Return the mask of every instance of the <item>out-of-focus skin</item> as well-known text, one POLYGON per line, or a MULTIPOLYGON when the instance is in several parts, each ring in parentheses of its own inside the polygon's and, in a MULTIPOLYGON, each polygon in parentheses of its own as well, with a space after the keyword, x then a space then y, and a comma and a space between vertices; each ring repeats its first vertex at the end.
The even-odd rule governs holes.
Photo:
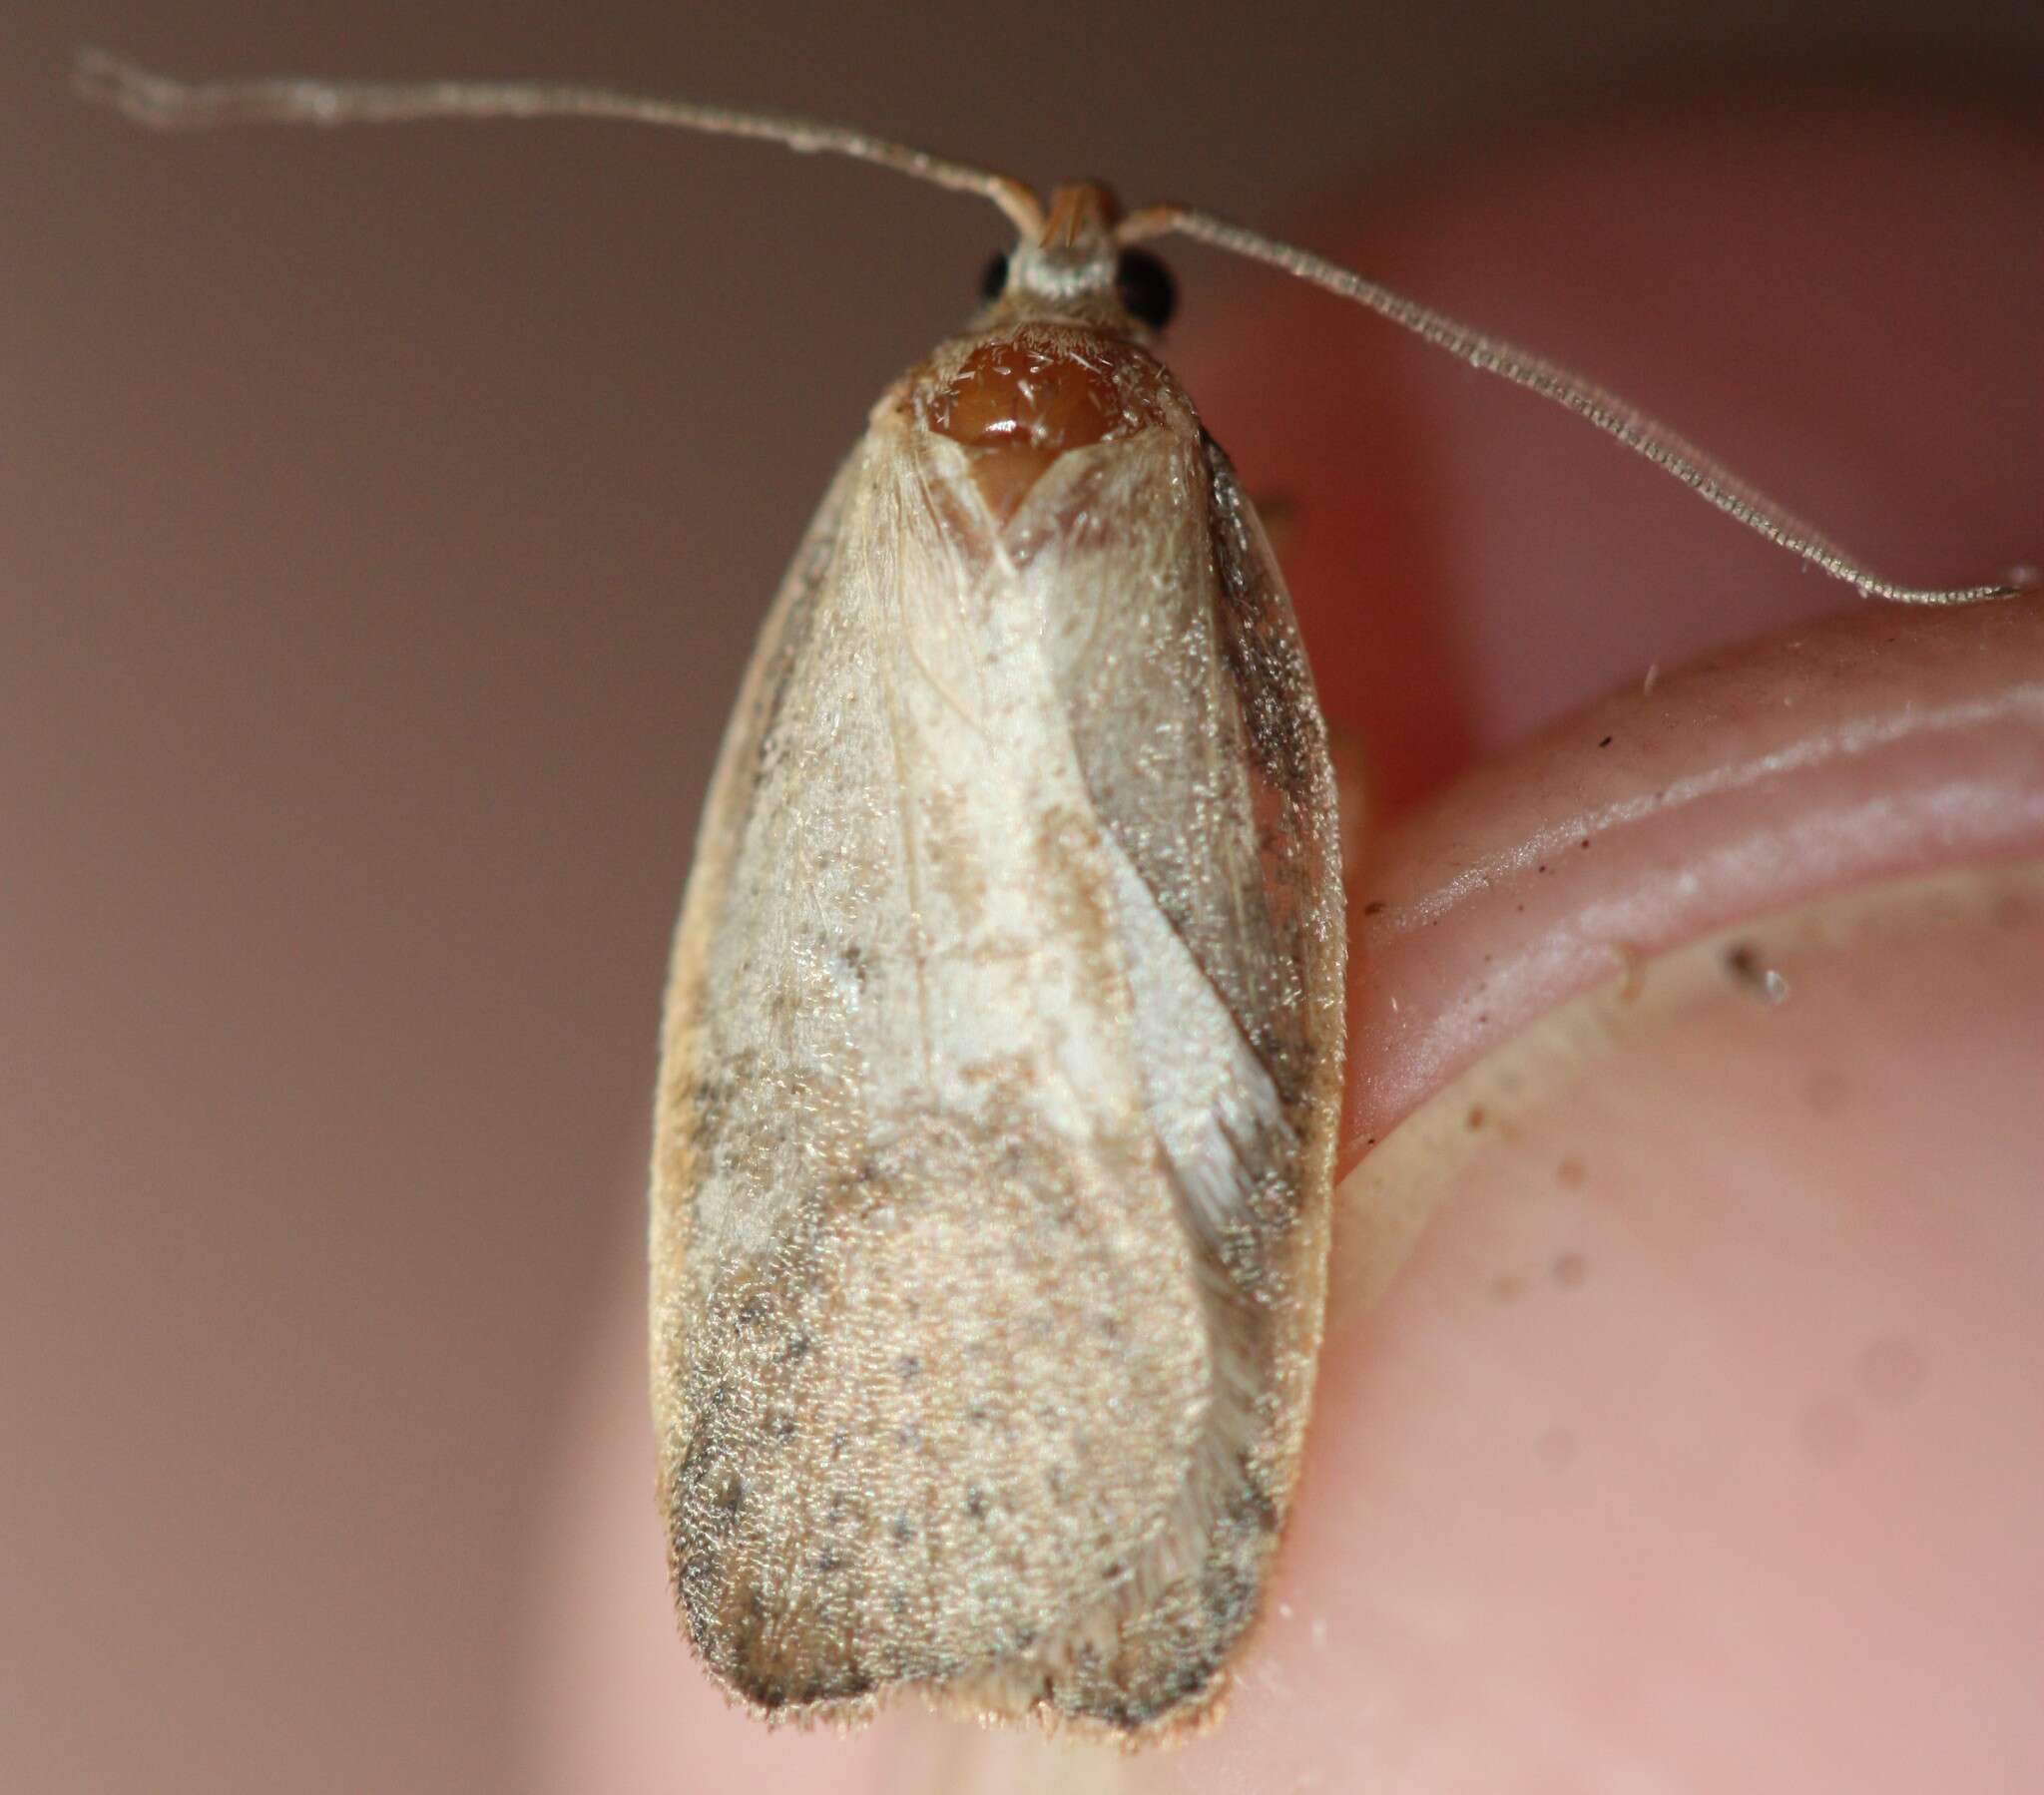
MULTIPOLYGON (((1178 1752, 1123 1763, 892 1717, 852 1740, 772 1736, 726 1708, 672 1635, 652 1494, 635 1291, 625 1292, 563 1459, 535 1621, 533 1770, 548 1787, 884 1789, 977 1786, 1369 1791, 2013 1790, 2044 1786, 2044 603, 1932 616, 1855 605, 1556 415, 1422 356, 1322 298, 1260 284, 1220 326, 1191 327, 1174 360, 1254 489, 1285 500, 1288 567, 1332 716, 1362 736, 1380 815, 1349 881, 1356 966, 1335 1311, 1291 1534, 1226 1721, 1178 1752)), ((2044 248, 2035 229, 2044 148, 1980 122, 1860 103, 1618 125, 1494 157, 1342 243, 1386 278, 1582 366, 1678 423, 1887 571, 1961 583, 2044 552, 2044 248)), ((1196 313, 1207 262, 1180 265, 1196 313)))

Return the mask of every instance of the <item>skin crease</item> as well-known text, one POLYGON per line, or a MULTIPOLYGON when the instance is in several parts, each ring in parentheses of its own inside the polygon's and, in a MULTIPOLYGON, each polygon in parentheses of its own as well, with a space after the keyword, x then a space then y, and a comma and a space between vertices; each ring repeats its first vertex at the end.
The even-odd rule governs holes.
MULTIPOLYGON (((1356 948, 1347 1161, 1460 1075, 1542 1052, 1541 1014, 1630 963, 1652 990, 1661 951, 1752 924, 1764 959, 1711 984, 1433 1171, 1433 1218, 1381 1301, 1331 1329, 1293 1525, 1225 1723, 1178 1751, 1115 1764, 892 1716, 853 1738, 773 1736, 727 1709, 676 1640, 660 1571, 636 1272, 596 1348, 544 1517, 530 1651, 533 1786, 625 1790, 776 1783, 863 1790, 976 1786, 1384 1791, 2012 1790, 2044 1786, 2044 1731, 2035 1714, 2044 1560, 2032 1518, 2044 1478, 2040 1319, 2044 887, 1957 886, 1848 919, 1846 897, 1899 877, 2044 858, 2044 616, 1859 608, 1558 417, 1426 359, 1327 302, 1262 285, 1220 334, 1189 324, 1172 358, 1255 491, 1281 493, 1298 521, 1283 554, 1332 716, 1363 731, 1383 824, 1349 886, 1356 948), (1946 724, 1868 736, 1934 686, 1946 724), (1829 897, 1833 911, 1784 935, 1754 919, 1829 897), (1472 860, 1504 869, 1477 899, 1441 900, 1472 860), (1582 814, 1594 846, 1544 852, 1556 823, 1582 814), (1759 785, 1732 776, 1769 753, 1793 763, 1759 785), (1329 409, 1329 390, 1369 394, 1363 418, 1329 409), (1762 1002, 1769 967, 1789 981, 1785 1002, 1762 1002)), ((1576 362, 1678 421, 1891 572, 1959 581, 2044 553, 2039 401, 2039 147, 1943 116, 1859 103, 1602 128, 1494 159, 1348 243, 1386 277, 1576 362), (1629 332, 1593 305, 1562 313, 1582 233, 1600 231, 1626 306, 1686 305, 1677 329, 1629 332), (1892 281, 1852 288, 1900 232, 1892 281)))

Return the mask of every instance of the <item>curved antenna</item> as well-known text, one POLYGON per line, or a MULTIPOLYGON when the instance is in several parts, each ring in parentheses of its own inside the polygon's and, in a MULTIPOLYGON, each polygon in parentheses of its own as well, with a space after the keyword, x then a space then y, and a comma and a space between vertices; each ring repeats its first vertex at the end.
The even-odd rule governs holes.
MULTIPOLYGON (((80 94, 148 127, 165 130, 259 122, 332 125, 441 119, 576 118, 618 120, 772 142, 797 152, 838 155, 992 201, 1026 237, 1041 236, 1047 220, 1037 196, 1015 179, 841 126, 602 88, 522 82, 373 83, 281 78, 186 83, 89 49, 78 58, 74 83, 80 94)), ((1878 576, 1688 440, 1607 390, 1552 361, 1440 313, 1308 251, 1191 208, 1164 204, 1129 214, 1116 228, 1120 242, 1174 233, 1265 263, 1373 311, 1481 370, 1501 376, 1564 407, 1685 484, 1700 497, 1769 540, 1873 598, 1915 605, 1957 605, 2011 597, 2020 589, 2006 583, 1937 590, 1904 586, 1878 576)))
POLYGON ((1131 213, 1117 231, 1123 242, 1175 232, 1278 268, 1381 315, 1480 370, 1497 375, 1557 403, 1682 482, 1703 499, 1762 536, 1854 587, 1863 596, 1911 605, 1959 605, 2012 597, 2020 589, 1999 583, 1954 589, 1925 589, 1900 585, 1880 577, 1679 434, 1600 386, 1547 359, 1464 324, 1307 251, 1191 208, 1165 204, 1131 213))
POLYGON ((439 81, 412 83, 345 82, 291 77, 186 83, 92 49, 78 56, 73 85, 81 95, 150 128, 167 130, 255 123, 333 125, 449 119, 566 118, 617 120, 776 143, 798 153, 831 154, 878 166, 946 189, 975 194, 996 205, 1024 234, 1042 231, 1044 212, 1029 188, 1009 176, 939 157, 847 127, 597 87, 518 82, 439 81))

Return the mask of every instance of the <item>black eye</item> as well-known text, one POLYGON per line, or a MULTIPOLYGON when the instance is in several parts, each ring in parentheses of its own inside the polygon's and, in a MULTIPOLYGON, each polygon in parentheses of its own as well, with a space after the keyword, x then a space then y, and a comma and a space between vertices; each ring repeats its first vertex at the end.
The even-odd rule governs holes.
POLYGON ((990 302, 1000 297, 1006 286, 1008 274, 1009 258, 1006 253, 997 253, 987 263, 980 278, 979 291, 982 300, 990 302))
POLYGON ((1119 255, 1116 270, 1116 285, 1119 298, 1129 313, 1139 321, 1157 329, 1162 329, 1174 313, 1176 301, 1176 284, 1168 268, 1159 258, 1141 249, 1127 249, 1119 255))

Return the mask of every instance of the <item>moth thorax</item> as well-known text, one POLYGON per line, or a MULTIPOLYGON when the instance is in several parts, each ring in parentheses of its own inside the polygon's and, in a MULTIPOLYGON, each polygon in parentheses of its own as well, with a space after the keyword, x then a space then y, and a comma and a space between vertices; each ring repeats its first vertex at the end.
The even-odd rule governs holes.
POLYGON ((925 393, 920 409, 925 426, 966 448, 975 482, 993 518, 1005 524, 1052 465, 1066 453, 1132 434, 1157 423, 1156 364, 1133 345, 1082 327, 1025 327, 991 334, 970 348, 949 378, 925 393))

